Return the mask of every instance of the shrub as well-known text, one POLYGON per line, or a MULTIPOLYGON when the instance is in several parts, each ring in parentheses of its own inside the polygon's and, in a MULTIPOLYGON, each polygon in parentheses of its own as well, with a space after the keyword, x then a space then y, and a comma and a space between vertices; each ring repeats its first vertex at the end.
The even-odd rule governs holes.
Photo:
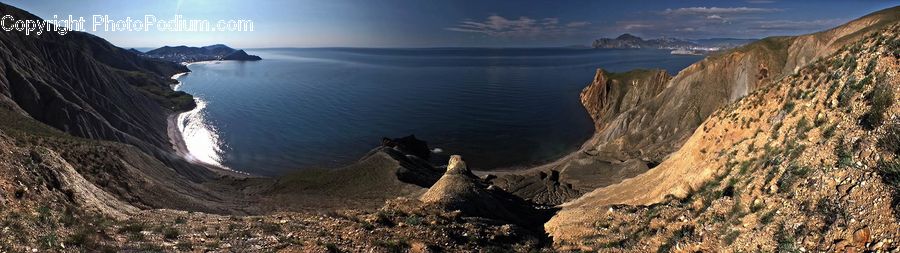
POLYGON ((865 69, 865 75, 870 75, 876 66, 877 64, 876 58, 872 58, 868 63, 865 69))
POLYGON ((885 117, 885 115, 889 107, 893 105, 894 95, 891 87, 883 81, 876 85, 873 89, 866 97, 866 101, 870 106, 869 111, 861 116, 860 124, 867 130, 871 130, 883 124, 885 117))
POLYGON ((777 252, 800 252, 795 244, 795 240, 793 236, 785 230, 783 223, 776 232, 775 237, 777 244, 777 252))
POLYGON ((141 223, 131 223, 125 225, 118 229, 119 234, 120 233, 139 233, 144 230, 145 230, 145 225, 141 223))
POLYGON ((878 165, 877 172, 881 177, 883 182, 887 185, 893 188, 892 193, 892 205, 894 208, 894 213, 895 217, 900 218, 900 162, 896 159, 890 162, 881 160, 878 165))
POLYGON ((792 112, 795 106, 795 103, 792 101, 787 101, 784 105, 782 109, 785 113, 789 113, 792 112))
POLYGON ((789 192, 796 181, 806 176, 809 172, 809 168, 804 166, 791 165, 782 175, 778 182, 779 192, 789 192))
POLYGON ((852 165, 852 157, 849 150, 846 148, 847 144, 845 140, 841 139, 838 144, 834 150, 836 159, 835 167, 844 167, 852 165))
POLYGON ((410 246, 406 241, 398 240, 380 240, 375 242, 376 245, 383 248, 388 252, 406 252, 407 250, 410 246))
POLYGON ((412 216, 408 216, 405 220, 405 223, 409 225, 418 225, 422 224, 422 219, 420 216, 414 215, 410 215, 412 216))
POLYGON ((160 232, 161 232, 164 238, 167 239, 172 240, 177 239, 180 234, 178 230, 174 228, 166 226, 167 227, 162 227, 160 232))
POLYGON ((761 216, 760 215, 759 221, 760 223, 765 225, 770 223, 774 220, 774 216, 776 212, 777 211, 773 209, 765 213, 761 216))
POLYGON ((893 161, 889 161, 881 160, 878 165, 878 172, 881 177, 883 182, 888 185, 897 189, 900 190, 900 163, 896 159, 893 161))
POLYGON ((796 126, 797 137, 802 140, 807 138, 805 137, 807 137, 806 133, 810 130, 810 126, 809 122, 805 116, 798 121, 798 122, 796 126))
POLYGON ((682 227, 678 230, 674 232, 672 236, 666 240, 666 242, 661 245, 657 250, 657 252, 671 252, 673 247, 679 242, 685 238, 693 236, 695 232, 695 227, 691 225, 687 225, 682 227))
POLYGON ((834 123, 827 127, 823 130, 822 135, 824 139, 829 139, 834 136, 834 134, 836 130, 837 123, 834 123))
POLYGON ((730 245, 734 243, 735 240, 739 237, 740 233, 740 231, 736 230, 731 230, 724 238, 726 245, 730 245))
POLYGON ((900 121, 889 124, 890 125, 886 126, 885 133, 878 141, 878 146, 884 151, 892 153, 896 156, 900 157, 900 121))

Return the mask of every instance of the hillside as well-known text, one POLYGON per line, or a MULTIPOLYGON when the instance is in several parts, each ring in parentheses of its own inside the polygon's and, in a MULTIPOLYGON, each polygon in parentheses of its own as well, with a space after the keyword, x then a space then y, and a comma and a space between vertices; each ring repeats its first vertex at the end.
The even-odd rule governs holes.
POLYGON ((658 166, 641 175, 611 186, 598 189, 562 206, 562 210, 545 225, 557 245, 566 248, 583 248, 617 250, 722 250, 747 251, 759 249, 766 251, 801 250, 809 251, 878 250, 896 248, 895 240, 900 238, 897 200, 900 193, 897 137, 900 132, 900 104, 896 103, 899 93, 900 26, 895 23, 885 28, 855 35, 862 38, 812 62, 805 67, 718 110, 697 129, 681 148, 658 166))
POLYGON ((499 186, 526 199, 534 199, 541 204, 559 204, 573 199, 594 189, 616 183, 622 179, 637 175, 661 163, 684 144, 698 126, 716 110, 754 91, 793 74, 809 64, 832 54, 841 48, 860 39, 863 35, 896 23, 900 18, 900 6, 870 14, 837 27, 817 33, 792 37, 771 37, 718 54, 712 55, 686 68, 673 77, 665 78, 643 70, 611 75, 599 71, 595 81, 583 90, 581 100, 597 126, 594 136, 582 146, 581 150, 557 161, 525 172, 498 174, 499 186), (537 180, 541 174, 558 174, 554 183, 537 180), (640 103, 619 103, 618 99, 630 97, 640 103), (632 86, 612 85, 604 80, 627 84, 632 86), (664 87, 660 91, 639 87, 664 87))

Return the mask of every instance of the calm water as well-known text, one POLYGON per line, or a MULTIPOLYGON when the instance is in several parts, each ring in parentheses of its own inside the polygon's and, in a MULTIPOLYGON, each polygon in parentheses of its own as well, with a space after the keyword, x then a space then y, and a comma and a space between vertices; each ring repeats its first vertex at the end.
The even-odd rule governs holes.
POLYGON ((335 167, 351 163, 379 144, 382 136, 397 137, 414 134, 445 154, 461 154, 472 167, 486 169, 524 165, 555 159, 579 147, 592 133, 592 123, 579 102, 578 94, 592 79, 596 68, 601 67, 614 71, 623 71, 636 68, 664 68, 674 73, 699 60, 700 56, 674 56, 663 50, 519 49, 362 49, 331 48, 327 49, 273 49, 249 50, 265 59, 258 62, 226 62, 193 64, 188 67, 194 72, 179 78, 182 84, 177 88, 195 95, 200 105, 197 109, 180 117, 189 151, 198 159, 254 174, 276 175, 293 170, 314 167, 335 167))

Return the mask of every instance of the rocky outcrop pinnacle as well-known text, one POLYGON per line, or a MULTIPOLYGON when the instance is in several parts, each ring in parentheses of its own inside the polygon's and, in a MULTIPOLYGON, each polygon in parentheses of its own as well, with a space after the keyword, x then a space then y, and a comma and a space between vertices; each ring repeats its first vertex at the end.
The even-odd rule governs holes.
POLYGON ((454 155, 450 158, 446 173, 428 190, 418 199, 427 205, 431 205, 448 211, 459 210, 463 215, 496 219, 534 227, 534 219, 528 218, 537 215, 537 211, 523 200, 493 186, 489 186, 471 172, 459 155, 454 155))

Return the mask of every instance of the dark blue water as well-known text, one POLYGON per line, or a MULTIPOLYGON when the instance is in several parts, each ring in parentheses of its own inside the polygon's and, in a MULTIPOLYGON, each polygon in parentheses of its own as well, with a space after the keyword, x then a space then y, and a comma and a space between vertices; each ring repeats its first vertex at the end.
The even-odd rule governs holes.
POLYGON ((397 137, 413 134, 447 154, 461 154, 472 167, 486 169, 517 166, 552 160, 578 148, 593 132, 592 122, 579 102, 579 93, 592 79, 596 68, 601 67, 613 71, 623 71, 638 68, 664 68, 674 73, 698 60, 700 56, 675 56, 664 50, 605 50, 556 48, 536 49, 392 49, 323 48, 319 49, 273 49, 249 50, 265 59, 258 62, 221 62, 190 65, 191 74, 179 78, 183 84, 178 88, 197 96, 201 105, 198 109, 182 116, 184 135, 190 151, 199 159, 258 175, 276 175, 293 170, 314 167, 335 167, 351 163, 379 144, 382 136, 397 137))

